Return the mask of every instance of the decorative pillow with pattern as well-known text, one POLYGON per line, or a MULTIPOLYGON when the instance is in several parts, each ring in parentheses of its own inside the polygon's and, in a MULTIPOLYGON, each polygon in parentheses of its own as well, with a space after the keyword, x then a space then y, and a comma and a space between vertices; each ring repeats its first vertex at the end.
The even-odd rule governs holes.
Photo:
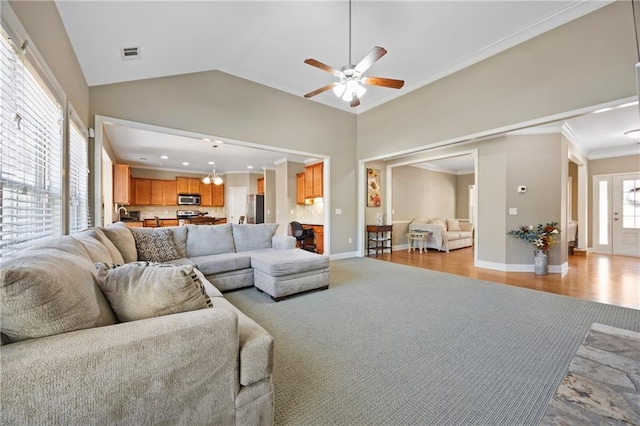
POLYGON ((180 258, 180 255, 175 245, 175 243, 170 230, 160 230, 152 234, 140 233, 133 233, 138 254, 138 260, 142 261, 159 262, 169 261, 180 258))
POLYGON ((108 300, 119 321, 124 322, 213 307, 212 303, 201 281, 191 265, 176 265, 145 262, 135 262, 122 265, 96 263, 100 287, 108 300))

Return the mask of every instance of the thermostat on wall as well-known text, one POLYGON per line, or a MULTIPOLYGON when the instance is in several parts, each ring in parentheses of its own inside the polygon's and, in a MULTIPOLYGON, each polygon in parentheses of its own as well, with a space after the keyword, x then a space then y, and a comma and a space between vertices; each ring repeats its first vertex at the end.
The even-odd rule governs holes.
POLYGON ((518 186, 517 191, 518 189, 518 193, 526 193, 527 189, 526 186, 518 186))

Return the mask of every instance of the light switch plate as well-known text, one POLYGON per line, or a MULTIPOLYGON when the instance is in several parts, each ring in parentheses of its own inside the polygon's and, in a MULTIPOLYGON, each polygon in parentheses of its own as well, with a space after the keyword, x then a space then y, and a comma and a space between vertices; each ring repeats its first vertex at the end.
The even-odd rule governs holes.
POLYGON ((526 193, 527 189, 527 187, 522 185, 521 185, 517 187, 517 192, 520 193, 526 193))
POLYGON ((517 215, 518 213, 518 209, 516 208, 509 208, 509 215, 517 215))

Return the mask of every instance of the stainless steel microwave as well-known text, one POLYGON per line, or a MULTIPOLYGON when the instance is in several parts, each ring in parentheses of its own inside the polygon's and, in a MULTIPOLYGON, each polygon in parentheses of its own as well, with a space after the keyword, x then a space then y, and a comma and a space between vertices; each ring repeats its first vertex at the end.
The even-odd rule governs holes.
POLYGON ((178 194, 178 205, 200 205, 201 203, 201 198, 199 194, 178 194))

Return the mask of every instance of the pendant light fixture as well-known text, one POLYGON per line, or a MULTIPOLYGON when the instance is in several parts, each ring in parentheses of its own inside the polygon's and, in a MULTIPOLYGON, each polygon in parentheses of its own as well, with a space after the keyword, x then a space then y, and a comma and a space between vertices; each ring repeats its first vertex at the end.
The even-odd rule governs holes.
POLYGON ((213 160, 210 164, 212 164, 213 168, 212 173, 209 174, 202 179, 202 183, 209 185, 209 184, 220 185, 224 183, 222 177, 216 174, 215 163, 215 150, 217 147, 217 145, 213 145, 212 147, 214 151, 213 160))

